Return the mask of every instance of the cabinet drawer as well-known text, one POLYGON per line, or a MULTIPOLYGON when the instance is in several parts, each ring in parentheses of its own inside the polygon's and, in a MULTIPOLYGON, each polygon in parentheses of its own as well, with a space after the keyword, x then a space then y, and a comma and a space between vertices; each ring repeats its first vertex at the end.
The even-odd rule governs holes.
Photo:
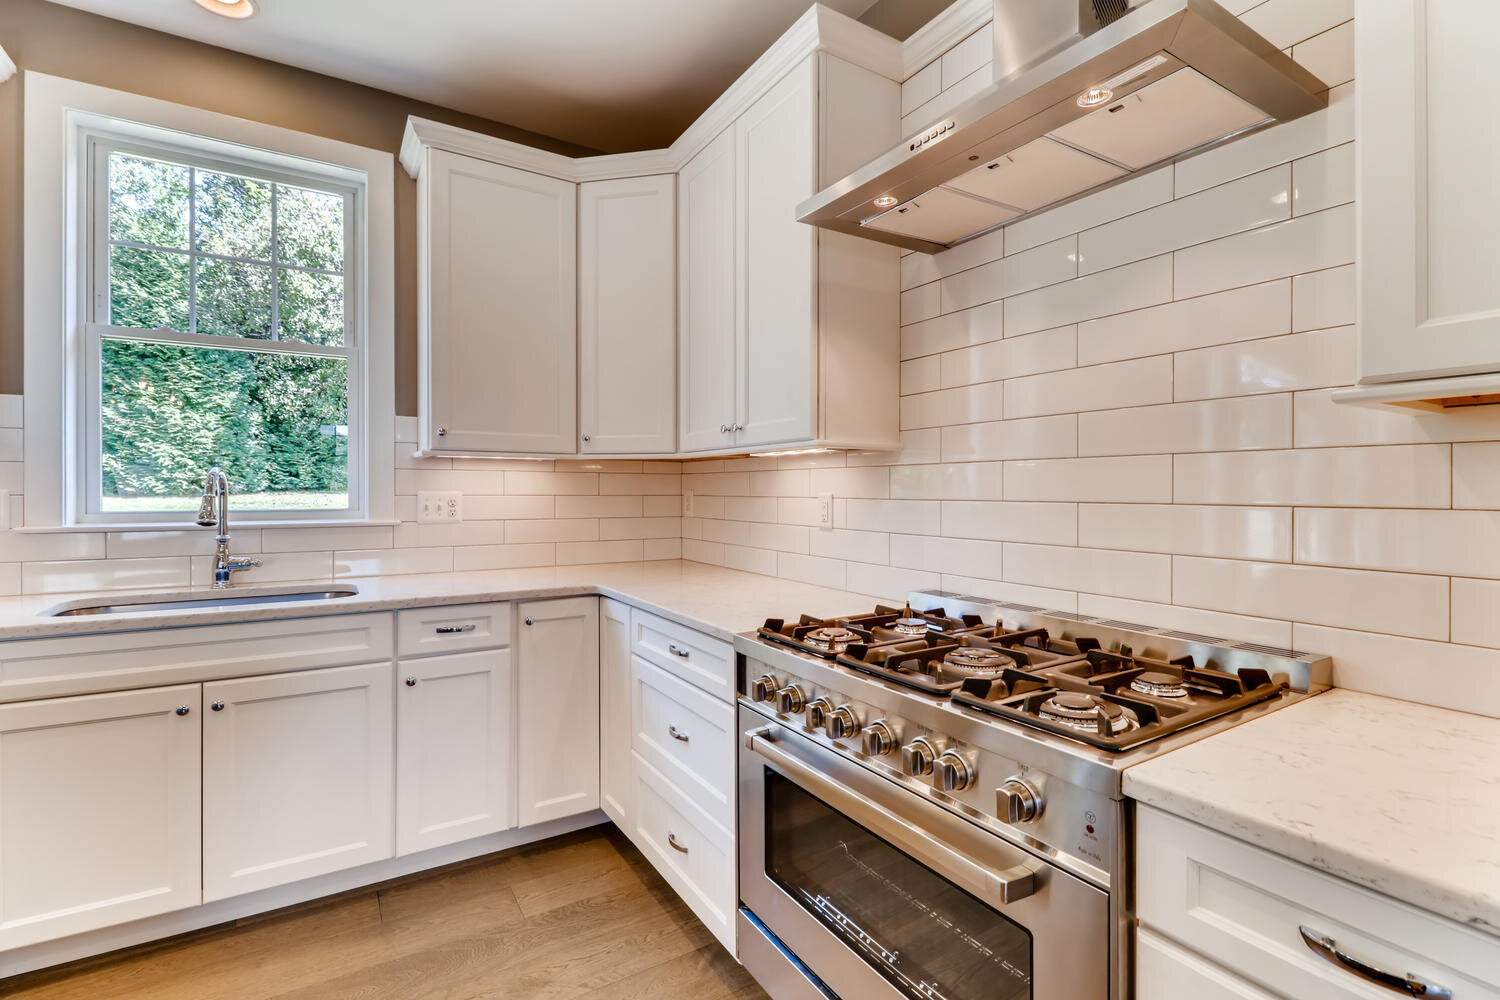
POLYGON ((633 657, 632 712, 632 744, 635 750, 727 829, 734 826, 735 784, 734 707, 681 680, 640 657, 633 657))
POLYGON ((510 644, 510 605, 506 603, 481 603, 475 604, 400 610, 396 616, 396 634, 397 656, 405 657, 501 647, 510 644))
POLYGON ((1302 939, 1299 927, 1334 940, 1341 952, 1379 969, 1448 989, 1466 1000, 1500 1000, 1500 940, 1167 814, 1144 807, 1138 811, 1137 910, 1140 921, 1279 995, 1334 1000, 1367 1000, 1393 992, 1376 987, 1314 953, 1302 939))
POLYGON ((0 642, 0 702, 207 680, 389 660, 392 652, 392 616, 388 613, 365 613, 116 633, 0 642))
POLYGON ((661 617, 636 609, 632 613, 632 652, 727 702, 733 702, 735 694, 733 645, 661 617))
POLYGON ((1187 951, 1143 928, 1138 932, 1136 940, 1136 996, 1148 1000, 1277 1000, 1269 994, 1218 968, 1206 960, 1187 951))
POLYGON ((632 840, 658 871, 724 946, 734 955, 734 918, 737 902, 734 839, 731 833, 717 824, 638 754, 634 755, 636 775, 635 811, 632 840))

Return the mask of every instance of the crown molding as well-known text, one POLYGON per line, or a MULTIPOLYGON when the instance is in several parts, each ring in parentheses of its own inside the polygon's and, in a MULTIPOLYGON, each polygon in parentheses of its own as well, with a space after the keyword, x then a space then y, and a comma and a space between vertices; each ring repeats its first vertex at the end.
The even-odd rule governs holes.
POLYGON ((951 5, 914 33, 902 45, 902 81, 908 79, 994 18, 994 0, 956 0, 951 5))
POLYGON ((17 73, 17 69, 16 64, 6 53, 2 45, 0 47, 0 83, 4 83, 17 73))

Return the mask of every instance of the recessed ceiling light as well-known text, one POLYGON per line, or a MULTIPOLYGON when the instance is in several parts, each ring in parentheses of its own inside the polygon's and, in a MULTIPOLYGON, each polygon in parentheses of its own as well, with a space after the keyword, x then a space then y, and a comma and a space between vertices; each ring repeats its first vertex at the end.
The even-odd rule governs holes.
POLYGON ((253 0, 195 0, 199 6, 216 14, 233 19, 244 19, 252 16, 257 12, 253 0))
POLYGON ((1077 99, 1078 106, 1085 108, 1092 108, 1110 101, 1114 95, 1113 90, 1103 86, 1091 88, 1080 95, 1077 99))
POLYGON ((881 208, 887 208, 895 205, 898 199, 895 196, 887 195, 876 197, 873 201, 874 206, 881 208))

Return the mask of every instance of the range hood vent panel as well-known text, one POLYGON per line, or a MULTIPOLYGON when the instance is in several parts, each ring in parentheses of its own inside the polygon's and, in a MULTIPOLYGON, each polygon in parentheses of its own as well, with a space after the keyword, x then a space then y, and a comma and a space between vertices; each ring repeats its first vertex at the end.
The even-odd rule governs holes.
POLYGON ((1118 181, 1135 173, 1327 106, 1327 86, 1211 0, 1078 0, 1076 9, 1066 0, 995 0, 996 83, 896 148, 798 206, 799 219, 808 224, 932 254, 1009 222, 1118 181))

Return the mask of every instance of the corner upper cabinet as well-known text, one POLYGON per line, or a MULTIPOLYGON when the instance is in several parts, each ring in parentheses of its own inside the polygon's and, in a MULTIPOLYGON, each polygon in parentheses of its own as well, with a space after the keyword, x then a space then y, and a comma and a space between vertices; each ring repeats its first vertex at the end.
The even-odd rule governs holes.
POLYGON ((679 185, 681 357, 680 449, 685 452, 731 452, 755 448, 831 447, 893 449, 898 446, 899 308, 899 255, 896 250, 798 223, 797 205, 862 162, 890 148, 899 138, 899 85, 823 51, 809 55, 759 97, 683 169, 679 185))
POLYGON ((676 194, 673 174, 585 182, 579 185, 579 401, 579 451, 584 454, 670 454, 676 451, 675 361, 676 357, 676 194))
POLYGON ((1485 82, 1491 75, 1496 34, 1500 32, 1500 6, 1489 0, 1360 0, 1356 13, 1358 244, 1359 387, 1335 394, 1342 402, 1463 402, 1500 393, 1500 244, 1494 238, 1495 220, 1500 218, 1500 187, 1493 176, 1500 165, 1500 131, 1485 82))
POLYGON ((418 145, 413 155, 402 155, 418 182, 419 301, 419 448, 430 455, 568 455, 576 453, 577 317, 577 184, 448 150, 418 145))

